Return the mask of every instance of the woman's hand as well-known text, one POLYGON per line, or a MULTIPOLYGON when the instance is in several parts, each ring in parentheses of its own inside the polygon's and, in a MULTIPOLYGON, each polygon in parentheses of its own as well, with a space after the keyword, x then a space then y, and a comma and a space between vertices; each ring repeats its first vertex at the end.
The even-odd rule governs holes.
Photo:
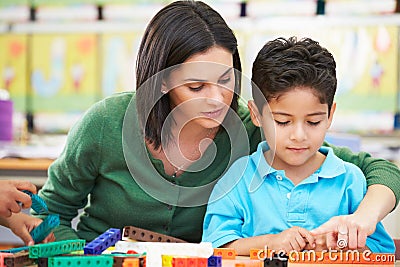
POLYGON ((272 235, 271 236, 268 244, 268 248, 276 251, 280 251, 282 250, 288 253, 291 251, 302 251, 308 244, 313 249, 315 246, 315 240, 309 231, 303 228, 296 226, 285 230, 278 234, 272 235))
POLYGON ((327 246, 331 248, 342 249, 364 249, 366 244, 367 237, 375 232, 377 223, 383 219, 395 206, 396 200, 394 193, 391 189, 383 185, 376 184, 369 186, 366 194, 357 209, 353 214, 334 217, 319 227, 310 232, 314 235, 327 234, 327 246), (347 247, 339 248, 337 242, 339 240, 347 242, 347 247))
MULTIPOLYGON (((21 238, 25 245, 33 245, 34 242, 30 234, 30 232, 42 222, 42 220, 38 218, 30 216, 26 214, 22 213, 14 214, 7 218, 3 218, 2 222, 6 227, 10 228, 13 233, 17 236, 21 238)), ((41 243, 46 243, 55 241, 55 237, 53 233, 50 233, 41 243)))
POLYGON ((328 248, 335 249, 350 249, 352 250, 357 249, 361 249, 365 247, 366 243, 367 236, 371 235, 375 230, 377 222, 369 216, 365 216, 361 213, 353 213, 355 214, 338 216, 333 217, 328 221, 310 232, 314 235, 326 235, 326 244, 328 248))

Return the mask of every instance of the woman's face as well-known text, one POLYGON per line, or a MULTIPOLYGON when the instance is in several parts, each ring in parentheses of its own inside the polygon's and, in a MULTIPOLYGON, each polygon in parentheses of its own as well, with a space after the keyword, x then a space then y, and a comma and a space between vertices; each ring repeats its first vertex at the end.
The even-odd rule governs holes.
POLYGON ((219 126, 224 119, 230 107, 234 93, 235 79, 232 54, 227 49, 215 46, 203 53, 196 54, 189 58, 181 65, 170 73, 168 79, 163 82, 163 93, 168 92, 170 101, 173 118, 178 125, 183 125, 188 124, 205 128, 213 128, 219 126))

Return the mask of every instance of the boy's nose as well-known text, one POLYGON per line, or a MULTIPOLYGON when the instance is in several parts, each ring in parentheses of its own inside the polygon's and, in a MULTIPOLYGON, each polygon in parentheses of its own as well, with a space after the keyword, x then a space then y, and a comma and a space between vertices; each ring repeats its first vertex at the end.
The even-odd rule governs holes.
POLYGON ((304 141, 306 138, 306 132, 302 125, 295 125, 292 132, 291 131, 291 136, 290 136, 292 140, 300 141, 304 141))

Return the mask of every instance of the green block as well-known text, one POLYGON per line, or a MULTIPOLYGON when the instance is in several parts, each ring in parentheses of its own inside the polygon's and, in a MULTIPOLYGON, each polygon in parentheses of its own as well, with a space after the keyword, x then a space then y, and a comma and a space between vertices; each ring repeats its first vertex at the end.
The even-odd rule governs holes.
POLYGON ((98 256, 64 256, 52 257, 48 259, 48 267, 65 267, 77 266, 94 267, 112 267, 113 265, 113 259, 112 257, 104 256, 96 255, 98 256))
POLYGON ((50 257, 59 255, 63 254, 67 254, 71 252, 76 251, 83 250, 83 249, 85 245, 86 241, 82 239, 77 239, 73 240, 69 240, 52 242, 53 243, 39 244, 30 247, 29 250, 29 257, 31 258, 50 257))

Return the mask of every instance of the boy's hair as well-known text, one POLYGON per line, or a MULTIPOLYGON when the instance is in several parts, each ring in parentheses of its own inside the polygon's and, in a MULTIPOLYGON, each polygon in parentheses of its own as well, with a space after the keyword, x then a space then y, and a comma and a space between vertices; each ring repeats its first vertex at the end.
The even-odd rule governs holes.
POLYGON ((336 69, 336 65, 333 55, 326 49, 321 47, 319 43, 309 38, 298 40, 295 36, 288 39, 280 38, 267 42, 258 54, 253 64, 252 73, 252 92, 255 103, 261 113, 265 102, 273 98, 277 98, 295 87, 310 87, 314 89, 316 95, 322 104, 328 103, 328 112, 330 112, 337 86, 336 69))

